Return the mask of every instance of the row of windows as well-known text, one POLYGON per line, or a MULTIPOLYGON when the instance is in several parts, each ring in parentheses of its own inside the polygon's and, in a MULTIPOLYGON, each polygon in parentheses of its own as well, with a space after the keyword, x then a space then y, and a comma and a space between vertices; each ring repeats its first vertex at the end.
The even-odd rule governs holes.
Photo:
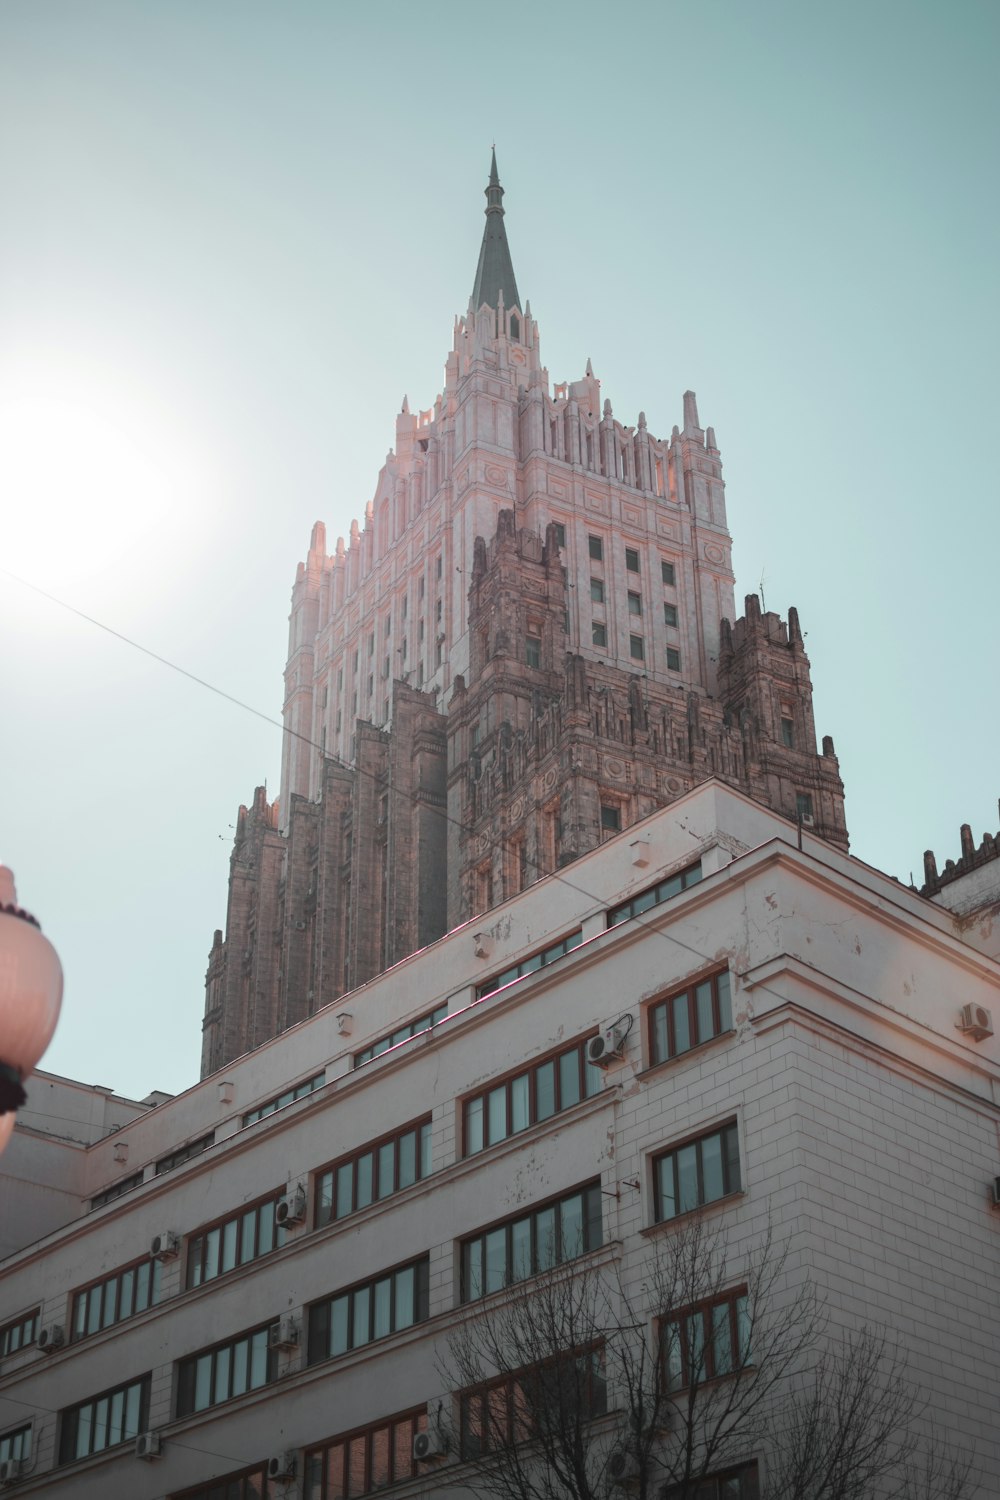
POLYGON ((644 912, 667 900, 700 881, 702 877, 702 864, 698 861, 661 881, 634 896, 609 909, 607 916, 607 927, 611 928, 644 912))
POLYGON ((315 1194, 315 1221, 318 1226, 342 1218, 411 1185, 431 1173, 431 1122, 429 1118, 353 1155, 332 1168, 317 1175, 315 1194))
POLYGON ((463 1155, 468 1156, 495 1144, 600 1092, 603 1085, 601 1070, 586 1062, 586 1038, 559 1053, 516 1073, 466 1100, 463 1107, 463 1155))
POLYGON ((653 1064, 672 1058, 732 1029, 731 991, 729 971, 725 970, 707 977, 649 1007, 649 1056, 653 1064))
POLYGON ((135 1438, 148 1426, 150 1376, 148 1374, 70 1408, 63 1413, 59 1452, 59 1463, 71 1462, 135 1438))
POLYGON ((535 972, 561 957, 582 942, 582 931, 578 929, 556 943, 545 948, 485 981, 477 986, 476 997, 481 1000, 496 992, 506 985, 530 973, 535 972))
POLYGON ((413 1460, 413 1441, 418 1434, 427 1430, 426 1409, 399 1415, 306 1452, 304 1475, 304 1500, 343 1500, 347 1497, 364 1496, 417 1476, 420 1467, 413 1460))
POLYGON ((139 1171, 119 1180, 90 1199, 90 1210, 94 1210, 124 1195, 142 1184, 144 1180, 144 1170, 139 1171))
POLYGON ((215 1136, 213 1131, 202 1137, 187 1143, 156 1162, 155 1167, 155 1175, 160 1175, 174 1168, 206 1150, 214 1144, 215 1136))
POLYGON ((78 1340, 143 1311, 160 1301, 162 1269, 160 1260, 146 1259, 125 1268, 79 1292, 75 1295, 70 1339, 78 1340))
POLYGON ((429 1029, 447 1017, 448 1011, 447 1002, 423 1016, 398 1028, 372 1045, 355 1054, 353 1061, 353 1067, 359 1067, 387 1051, 393 1046, 429 1029))
MULTIPOLYGON (((629 653, 632 660, 645 661, 645 642, 642 636, 634 633, 629 635, 629 653)), ((608 643, 607 626, 601 622, 595 620, 592 624, 592 644, 596 647, 606 648, 608 643)), ((681 658, 679 650, 671 645, 666 647, 666 663, 668 670, 681 671, 681 658)), ((676 624, 676 619, 672 622, 666 622, 676 624)))
POLYGON ((0 1327, 0 1360, 34 1343, 37 1337, 40 1308, 35 1308, 30 1312, 0 1327))
POLYGON ((310 1306, 308 1317, 307 1361, 310 1365, 345 1353, 425 1320, 428 1315, 429 1261, 426 1257, 310 1306))
MULTIPOLYGON (((604 562, 604 543, 600 536, 592 534, 588 536, 588 552, 591 560, 604 562)), ((669 587, 674 587, 676 583, 675 564, 661 558, 661 575, 663 584, 669 587)), ((640 554, 638 549, 625 547, 626 571, 638 574, 640 570, 640 554)))
POLYGON ((15 1461, 27 1462, 31 1455, 32 1427, 30 1422, 16 1429, 7 1432, 0 1436, 0 1464, 9 1461, 15 1461))
POLYGON ((536 1428, 531 1414, 541 1407, 579 1410, 592 1420, 606 1414, 607 1392, 602 1349, 595 1349, 544 1364, 515 1376, 504 1376, 476 1390, 463 1393, 460 1399, 460 1457, 465 1460, 530 1439, 536 1428))
POLYGON ((461 1249, 461 1301, 475 1300, 602 1246, 601 1189, 598 1181, 463 1241, 461 1249))
POLYGON ((181 1361, 178 1366, 177 1417, 205 1410, 231 1398, 262 1387, 274 1378, 276 1360, 269 1348, 270 1324, 266 1324, 225 1343, 181 1361))
POLYGON ((320 1088, 326 1083, 326 1070, 284 1092, 280 1095, 243 1115, 242 1124, 246 1127, 320 1088))
POLYGON ((219 1224, 190 1238, 188 1248, 186 1275, 186 1286, 191 1289, 269 1253, 286 1242, 287 1232, 284 1226, 276 1222, 276 1210, 281 1194, 276 1193, 267 1199, 226 1219, 219 1224))

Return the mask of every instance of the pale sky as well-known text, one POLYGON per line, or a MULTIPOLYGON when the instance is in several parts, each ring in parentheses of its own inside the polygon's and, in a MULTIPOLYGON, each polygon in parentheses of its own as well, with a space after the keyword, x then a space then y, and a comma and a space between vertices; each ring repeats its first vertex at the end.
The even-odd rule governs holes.
MULTIPOLYGON (((767 608, 799 607, 813 669, 817 734, 835 736, 854 854, 904 880, 921 877, 923 849, 957 857, 960 824, 998 831, 1000 715, 996 693, 998 308, 997 68, 1000 10, 992 0, 693 1, 575 5, 197 0, 6 0, 0 8, 0 565, 269 715, 280 718, 289 590, 317 518, 334 541, 371 499, 403 395, 425 409, 440 389, 454 314, 465 311, 476 267, 491 141, 496 142, 517 284, 532 305, 552 381, 579 378, 589 356, 619 419, 668 435, 690 386, 722 449, 739 600, 763 581, 767 608)), ((278 790, 281 733, 0 573, 0 855, 61 955, 67 976, 63 1019, 43 1066, 135 1097, 197 1081, 207 950, 224 917, 232 824, 259 782, 278 790)))

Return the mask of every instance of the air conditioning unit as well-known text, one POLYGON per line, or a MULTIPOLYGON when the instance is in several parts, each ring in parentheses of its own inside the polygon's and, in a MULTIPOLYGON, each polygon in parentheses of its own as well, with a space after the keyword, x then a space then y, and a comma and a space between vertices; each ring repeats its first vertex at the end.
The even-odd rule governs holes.
POLYGON ((588 1063, 605 1069, 622 1058, 626 1035, 625 1029, 617 1025, 608 1028, 588 1041, 586 1051, 588 1063))
POLYGON ((961 1031, 976 1041, 980 1041, 992 1035, 994 1031, 991 1012, 984 1006, 973 1004, 967 1004, 962 1007, 960 1018, 957 1024, 961 1031))
POLYGON ((294 1478, 296 1470, 296 1456, 294 1451, 287 1450, 269 1457, 267 1468, 268 1478, 274 1480, 285 1480, 294 1478))
POLYGON ((37 1345, 42 1352, 51 1354, 64 1345, 65 1341, 65 1333, 62 1325, 52 1324, 43 1328, 38 1336, 37 1345))
POLYGON ((275 1215, 276 1223, 280 1226, 286 1226, 303 1222, 306 1214, 306 1192, 300 1184, 278 1201, 275 1215))
POLYGON ((21 1477, 27 1473, 27 1460, 20 1458, 14 1458, 0 1462, 0 1486, 5 1487, 12 1485, 21 1477))
POLYGON ((161 1457, 162 1450, 160 1434, 155 1431, 148 1431, 137 1435, 135 1442, 135 1456, 146 1461, 152 1461, 161 1457))
POLYGON ((299 1326, 291 1315, 283 1315, 280 1319, 271 1325, 269 1331, 269 1349, 274 1350, 288 1349, 297 1346, 299 1342, 299 1326))
POLYGON ((176 1257, 180 1248, 180 1239, 177 1233, 168 1230, 155 1235, 151 1241, 150 1252, 152 1258, 162 1261, 176 1257))
POLYGON ((443 1458, 448 1454, 448 1443, 446 1435, 436 1429, 418 1433, 413 1440, 412 1454, 414 1461, 424 1463, 443 1458))
POLYGON ((627 1447, 619 1447, 611 1451, 608 1460, 607 1471, 610 1484, 615 1487, 628 1488, 637 1483, 640 1477, 640 1465, 638 1457, 632 1449, 627 1447))

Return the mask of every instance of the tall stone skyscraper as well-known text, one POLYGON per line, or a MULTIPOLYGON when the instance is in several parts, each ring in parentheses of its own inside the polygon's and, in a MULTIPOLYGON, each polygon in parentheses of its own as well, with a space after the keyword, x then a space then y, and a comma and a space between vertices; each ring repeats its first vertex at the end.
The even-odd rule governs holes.
POLYGON ((580 379, 551 387, 529 301, 521 302, 510 252, 494 154, 487 191, 486 225, 469 308, 455 323, 443 391, 427 410, 411 411, 406 399, 364 523, 328 552, 324 526, 317 522, 293 588, 284 706, 285 725, 280 798, 269 804, 261 787, 239 816, 231 869, 226 935, 216 932, 207 975, 202 1073, 207 1074, 679 796, 714 775, 846 849, 843 785, 830 738, 817 753, 809 667, 795 610, 783 621, 750 597, 737 620, 720 456, 713 428, 702 428, 692 391, 669 438, 654 438, 641 411, 634 426, 617 421, 589 362, 580 379))

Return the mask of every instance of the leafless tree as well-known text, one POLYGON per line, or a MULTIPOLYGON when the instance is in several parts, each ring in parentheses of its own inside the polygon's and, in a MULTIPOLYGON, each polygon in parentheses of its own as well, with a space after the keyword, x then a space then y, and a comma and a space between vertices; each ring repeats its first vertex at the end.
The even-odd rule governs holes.
POLYGON ((823 1307, 808 1279, 795 1279, 788 1257, 769 1231, 734 1273, 722 1233, 699 1218, 652 1241, 641 1284, 626 1283, 613 1257, 582 1269, 570 1263, 469 1307, 440 1371, 447 1386, 459 1392, 457 1430, 450 1434, 453 1450, 475 1468, 474 1491, 503 1500, 604 1500, 617 1493, 643 1500, 715 1500, 709 1477, 730 1472, 731 1488, 720 1493, 774 1500, 958 1500, 971 1496, 970 1465, 931 1440, 918 1449, 913 1440, 925 1407, 907 1378, 904 1360, 881 1332, 866 1328, 835 1342, 823 1307), (761 1458, 759 1481, 751 1464, 761 1458))

